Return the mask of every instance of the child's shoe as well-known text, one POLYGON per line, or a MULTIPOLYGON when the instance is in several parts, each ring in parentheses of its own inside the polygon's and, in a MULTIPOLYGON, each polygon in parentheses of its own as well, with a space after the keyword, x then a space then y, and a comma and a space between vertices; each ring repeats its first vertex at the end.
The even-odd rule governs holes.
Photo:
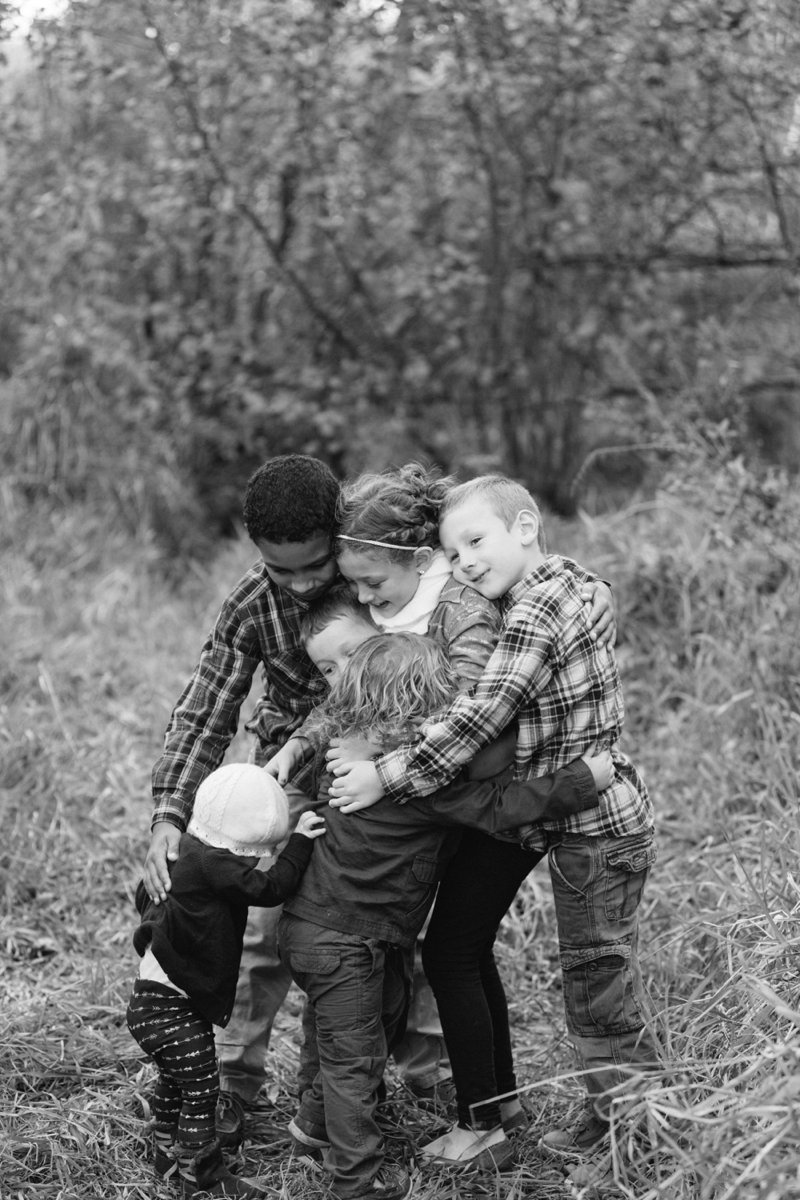
POLYGON ((240 1098, 233 1093, 226 1091, 220 1091, 215 1116, 215 1131, 218 1142, 225 1150, 236 1151, 242 1145, 244 1138, 245 1115, 244 1106, 240 1098))
POLYGON ((413 1078, 404 1080, 405 1085, 417 1102, 430 1107, 443 1109, 454 1108, 456 1099, 455 1087, 452 1078, 447 1077, 431 1085, 425 1085, 413 1078))
MULTIPOLYGON (((414 1181, 405 1168, 384 1163, 378 1173, 370 1183, 366 1189, 356 1195, 347 1197, 347 1200, 405 1200, 412 1195, 414 1188, 414 1181)), ((330 1193, 332 1200, 342 1200, 333 1188, 330 1193)))
POLYGON ((507 1116, 502 1115, 502 1105, 501 1107, 501 1118, 503 1130, 508 1137, 517 1136, 526 1131, 530 1126, 531 1120, 526 1111, 522 1107, 507 1116))
POLYGON ((261 1188, 247 1180, 239 1178, 232 1174, 225 1163, 219 1142, 215 1141, 193 1154, 185 1148, 180 1148, 178 1156, 179 1160, 180 1178, 184 1200, 204 1200, 208 1197, 219 1198, 226 1200, 262 1200, 265 1194, 261 1188))
POLYGON ((325 1126, 311 1121, 298 1112, 289 1122, 288 1129, 290 1134, 296 1141, 309 1148, 324 1150, 330 1148, 330 1143, 325 1126))
POLYGON ((324 1160, 324 1155, 330 1148, 327 1132, 324 1126, 314 1124, 297 1113, 289 1122, 288 1129, 296 1159, 311 1166, 321 1166, 324 1160))
POLYGON ((422 1148, 420 1152, 424 1160, 435 1165, 467 1165, 499 1171, 510 1169, 515 1162, 515 1148, 507 1137, 502 1125, 483 1130, 456 1124, 448 1132, 422 1148))
POLYGON ((280 1140, 286 1134, 275 1107, 261 1090, 252 1101, 246 1101, 231 1091, 221 1090, 217 1104, 215 1124, 216 1136, 224 1150, 235 1151, 239 1149, 246 1135, 249 1140, 262 1143, 280 1140))
POLYGON ((554 1128, 542 1136, 539 1147, 544 1151, 557 1156, 572 1159, 584 1159, 608 1148, 610 1123, 598 1115, 591 1101, 587 1101, 579 1119, 569 1128, 554 1128))

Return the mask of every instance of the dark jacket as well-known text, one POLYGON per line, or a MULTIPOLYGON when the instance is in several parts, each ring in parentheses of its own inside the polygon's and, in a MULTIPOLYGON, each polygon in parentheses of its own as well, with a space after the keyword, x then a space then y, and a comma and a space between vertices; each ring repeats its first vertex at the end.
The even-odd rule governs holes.
POLYGON ((136 893, 136 906, 143 919, 132 940, 140 957, 150 945, 158 962, 171 981, 186 993, 199 1013, 214 1024, 224 1027, 230 1019, 240 964, 244 931, 249 906, 270 907, 281 904, 297 887, 312 854, 313 840, 299 834, 292 835, 283 851, 268 871, 258 870, 251 859, 209 846, 185 832, 180 839, 178 860, 170 864, 171 889, 165 901, 156 905, 150 900, 140 880, 136 893))
POLYGON ((555 773, 522 783, 510 781, 510 775, 486 782, 458 781, 432 795, 400 804, 385 798, 370 807, 348 815, 332 807, 325 808, 326 832, 318 841, 314 855, 296 893, 283 905, 286 911, 327 928, 367 936, 398 945, 411 946, 423 924, 446 863, 457 848, 462 826, 470 826, 492 833, 597 807, 598 797, 590 769, 580 758, 555 773))

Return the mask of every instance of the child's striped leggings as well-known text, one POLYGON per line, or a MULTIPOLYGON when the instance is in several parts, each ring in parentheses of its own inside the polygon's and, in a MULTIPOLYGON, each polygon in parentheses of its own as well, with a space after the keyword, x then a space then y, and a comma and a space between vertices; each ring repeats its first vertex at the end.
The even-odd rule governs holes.
POLYGON ((154 1134, 159 1143, 177 1141, 186 1147, 195 1150, 213 1141, 215 1134, 215 1114, 219 1091, 219 1081, 212 1024, 197 1013, 188 999, 168 987, 150 981, 136 980, 125 1017, 133 1037, 158 1066, 159 1074, 153 1098, 154 1134))

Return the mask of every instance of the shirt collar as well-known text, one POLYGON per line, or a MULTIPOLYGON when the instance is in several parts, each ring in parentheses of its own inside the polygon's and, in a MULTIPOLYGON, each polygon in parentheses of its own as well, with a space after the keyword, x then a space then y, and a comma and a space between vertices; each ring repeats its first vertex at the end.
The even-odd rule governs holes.
POLYGON ((548 556, 542 564, 514 585, 501 599, 500 603, 503 611, 507 611, 517 603, 528 595, 531 589, 537 585, 555 578, 563 573, 565 568, 564 561, 560 556, 553 554, 548 556))

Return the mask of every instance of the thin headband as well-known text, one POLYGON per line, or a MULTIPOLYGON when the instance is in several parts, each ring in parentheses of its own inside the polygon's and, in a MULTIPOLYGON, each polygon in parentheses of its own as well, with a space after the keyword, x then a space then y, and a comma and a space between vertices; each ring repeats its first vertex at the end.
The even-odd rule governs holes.
POLYGON ((340 540, 349 541, 384 548, 396 550, 407 550, 414 551, 421 548, 416 546, 407 546, 394 544, 386 542, 354 537, 346 535, 339 534, 335 536, 340 540))

